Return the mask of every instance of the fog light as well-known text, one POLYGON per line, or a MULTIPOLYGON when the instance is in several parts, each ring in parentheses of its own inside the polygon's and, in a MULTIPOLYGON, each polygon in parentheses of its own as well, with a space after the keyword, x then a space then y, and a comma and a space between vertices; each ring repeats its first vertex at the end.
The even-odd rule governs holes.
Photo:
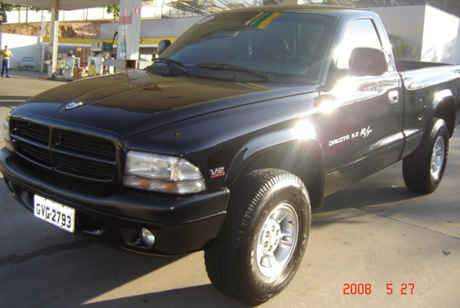
POLYGON ((154 246, 155 242, 155 237, 150 230, 146 229, 147 228, 142 228, 140 232, 140 235, 142 240, 144 244, 150 248, 154 246))

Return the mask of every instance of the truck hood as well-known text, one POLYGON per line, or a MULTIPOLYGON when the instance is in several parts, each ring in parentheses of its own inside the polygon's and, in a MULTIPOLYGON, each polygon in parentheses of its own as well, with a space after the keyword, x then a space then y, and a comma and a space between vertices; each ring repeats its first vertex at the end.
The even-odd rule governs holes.
MULTIPOLYGON (((128 72, 76 81, 43 92, 31 98, 15 110, 14 115, 19 117, 23 116, 74 128, 82 127, 104 131, 116 134, 123 139, 142 132, 189 118, 250 103, 272 99, 276 97, 288 96, 299 92, 299 88, 284 88, 248 83, 240 83, 205 79, 186 76, 182 77, 162 77, 146 71, 137 70, 128 72)), ((306 90, 303 86, 302 93, 306 90)))

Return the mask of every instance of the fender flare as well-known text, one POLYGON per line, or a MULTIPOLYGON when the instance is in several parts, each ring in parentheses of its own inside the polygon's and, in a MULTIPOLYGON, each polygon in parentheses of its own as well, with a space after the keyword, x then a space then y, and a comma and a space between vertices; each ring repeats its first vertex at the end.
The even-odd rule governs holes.
POLYGON ((292 127, 280 130, 274 131, 256 137, 250 140, 239 149, 230 164, 228 170, 225 182, 227 186, 231 187, 238 179, 240 175, 249 169, 266 168, 276 168, 288 171, 296 175, 303 181, 306 186, 310 196, 312 207, 317 208, 322 206, 324 194, 324 157, 321 143, 316 139, 311 138, 304 140, 296 138, 292 127))
MULTIPOLYGON (((455 102, 456 102, 454 95, 450 89, 445 89, 435 93, 434 98, 432 102, 432 113, 431 118, 439 117, 444 119, 448 125, 450 138, 452 136, 455 128, 458 122, 458 110, 456 110, 455 102), (447 104, 448 101, 453 103, 447 104)), ((429 125, 431 124, 427 123, 429 125)))

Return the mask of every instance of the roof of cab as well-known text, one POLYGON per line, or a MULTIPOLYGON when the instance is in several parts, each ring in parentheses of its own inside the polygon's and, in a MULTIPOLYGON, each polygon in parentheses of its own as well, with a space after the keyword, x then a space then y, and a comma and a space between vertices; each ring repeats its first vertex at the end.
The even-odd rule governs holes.
POLYGON ((304 5, 273 5, 261 6, 249 7, 238 9, 231 10, 222 12, 221 14, 229 13, 252 12, 301 12, 308 13, 306 12, 324 13, 324 14, 337 17, 343 15, 347 11, 356 12, 365 11, 367 10, 357 9, 349 7, 333 6, 329 5, 317 5, 308 4, 304 5))

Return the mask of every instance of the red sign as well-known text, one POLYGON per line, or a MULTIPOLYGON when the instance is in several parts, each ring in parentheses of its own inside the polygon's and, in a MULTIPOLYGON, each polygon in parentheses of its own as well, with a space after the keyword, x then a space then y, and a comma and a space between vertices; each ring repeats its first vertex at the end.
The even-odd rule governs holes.
POLYGON ((132 16, 120 16, 119 19, 119 24, 123 25, 132 24, 132 16))
POLYGON ((139 15, 141 14, 141 7, 134 7, 134 14, 139 15))

